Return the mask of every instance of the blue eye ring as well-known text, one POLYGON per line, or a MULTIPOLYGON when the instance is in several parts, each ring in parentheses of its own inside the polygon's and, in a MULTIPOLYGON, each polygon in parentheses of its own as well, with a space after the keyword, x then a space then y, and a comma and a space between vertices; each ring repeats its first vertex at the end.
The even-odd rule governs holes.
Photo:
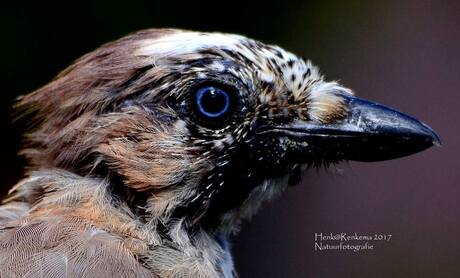
POLYGON ((196 103, 198 112, 204 116, 208 118, 213 119, 219 118, 226 114, 229 110, 231 101, 229 93, 217 87, 211 86, 207 86, 201 88, 196 91, 196 103))

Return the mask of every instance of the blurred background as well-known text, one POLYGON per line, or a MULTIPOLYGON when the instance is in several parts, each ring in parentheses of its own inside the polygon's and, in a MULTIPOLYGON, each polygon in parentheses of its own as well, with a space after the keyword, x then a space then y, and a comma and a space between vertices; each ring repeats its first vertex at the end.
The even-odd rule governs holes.
POLYGON ((0 116, 2 152, 0 159, 0 191, 4 193, 22 176, 24 161, 16 155, 20 147, 22 127, 11 124, 12 106, 16 97, 29 92, 45 84, 75 59, 102 44, 139 29, 155 27, 167 27, 240 33, 267 43, 277 44, 314 62, 330 80, 339 80, 359 95, 397 108, 426 122, 438 132, 444 145, 400 160, 365 164, 353 162, 339 165, 336 169, 313 171, 306 174, 302 184, 289 190, 284 197, 267 205, 250 223, 246 223, 234 241, 235 265, 241 277, 460 277, 460 145, 460 111, 460 2, 455 0, 439 1, 420 0, 362 1, 267 1, 256 3, 186 1, 123 1, 100 1, 63 1, 55 3, 13 1, 2 5, 1 28, 1 71, 0 116), (339 251, 314 251, 315 233, 393 234, 390 242, 374 242, 375 249, 361 252, 339 251))

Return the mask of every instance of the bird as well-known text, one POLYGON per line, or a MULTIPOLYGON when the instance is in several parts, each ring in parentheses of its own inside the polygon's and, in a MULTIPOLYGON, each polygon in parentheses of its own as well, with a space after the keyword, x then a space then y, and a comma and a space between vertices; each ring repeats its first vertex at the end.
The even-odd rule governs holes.
POLYGON ((300 183, 303 173, 311 168, 332 166, 341 161, 380 161, 407 156, 441 143, 438 135, 427 125, 392 108, 355 96, 353 91, 334 81, 327 81, 312 62, 274 45, 266 44, 240 35, 171 29, 148 29, 135 32, 102 46, 78 59, 46 85, 18 99, 17 112, 29 127, 24 136, 24 146, 20 153, 27 161, 24 177, 11 189, 0 207, 0 277, 236 277, 229 239, 239 231, 242 221, 251 218, 265 202, 277 197, 290 186, 300 183))

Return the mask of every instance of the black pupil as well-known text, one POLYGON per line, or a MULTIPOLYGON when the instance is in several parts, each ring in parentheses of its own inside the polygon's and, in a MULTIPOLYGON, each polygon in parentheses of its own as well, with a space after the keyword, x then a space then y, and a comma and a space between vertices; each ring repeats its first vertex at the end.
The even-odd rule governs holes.
POLYGON ((224 109, 226 102, 225 96, 220 92, 215 92, 214 90, 210 90, 202 96, 202 106, 210 113, 211 113, 215 114, 220 112, 224 109))

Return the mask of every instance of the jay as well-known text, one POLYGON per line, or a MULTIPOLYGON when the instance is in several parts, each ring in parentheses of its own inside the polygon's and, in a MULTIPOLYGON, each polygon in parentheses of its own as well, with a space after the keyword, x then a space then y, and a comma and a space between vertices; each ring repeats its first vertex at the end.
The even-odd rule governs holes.
POLYGON ((235 277, 228 237, 238 231, 241 220, 251 217, 263 203, 300 181, 302 172, 310 167, 327 166, 343 160, 378 161, 406 156, 441 143, 431 128, 415 119, 388 107, 354 96, 352 91, 336 82, 327 81, 311 62, 273 45, 269 45, 238 35, 166 29, 152 29, 137 32, 105 45, 78 59, 48 84, 19 99, 17 108, 30 125, 21 152, 28 160, 27 176, 14 186, 0 207, 0 277, 235 277))

